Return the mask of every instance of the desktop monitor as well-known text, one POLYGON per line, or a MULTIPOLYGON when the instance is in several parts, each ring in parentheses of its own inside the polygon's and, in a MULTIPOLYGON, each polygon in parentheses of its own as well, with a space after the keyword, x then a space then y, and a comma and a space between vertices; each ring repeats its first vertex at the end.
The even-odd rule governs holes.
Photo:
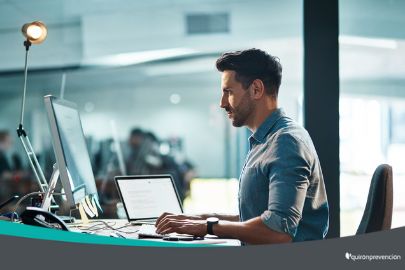
POLYGON ((82 127, 79 113, 75 104, 49 95, 44 97, 50 128, 53 146, 56 158, 57 166, 60 173, 60 179, 66 196, 67 202, 70 208, 75 208, 77 204, 83 201, 87 195, 92 195, 98 203, 97 190, 89 156, 82 127))

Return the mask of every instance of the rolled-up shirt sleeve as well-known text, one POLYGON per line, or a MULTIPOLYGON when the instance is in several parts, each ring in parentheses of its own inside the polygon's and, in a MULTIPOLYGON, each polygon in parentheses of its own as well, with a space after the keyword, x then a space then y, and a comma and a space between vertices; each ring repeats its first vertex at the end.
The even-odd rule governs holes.
POLYGON ((295 237, 298 225, 301 219, 305 200, 309 183, 309 178, 311 171, 311 162, 310 157, 307 152, 307 148, 303 142, 289 134, 279 134, 275 142, 269 150, 272 154, 273 158, 262 167, 263 171, 267 176, 269 180, 269 194, 268 209, 262 213, 261 218, 264 224, 272 230, 289 234, 293 238, 295 237))

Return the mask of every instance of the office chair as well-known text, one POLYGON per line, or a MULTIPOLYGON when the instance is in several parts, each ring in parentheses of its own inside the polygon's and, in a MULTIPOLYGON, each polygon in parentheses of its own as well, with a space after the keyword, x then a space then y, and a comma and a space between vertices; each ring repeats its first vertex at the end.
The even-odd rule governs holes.
POLYGON ((382 164, 377 167, 372 177, 366 205, 361 222, 355 235, 391 229, 391 227, 393 204, 393 182, 392 167, 386 164, 382 164))

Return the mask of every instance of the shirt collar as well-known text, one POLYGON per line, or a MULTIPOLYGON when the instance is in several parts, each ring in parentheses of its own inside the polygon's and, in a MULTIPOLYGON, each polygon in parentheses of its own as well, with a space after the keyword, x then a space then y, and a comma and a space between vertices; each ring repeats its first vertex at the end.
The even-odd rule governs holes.
POLYGON ((254 140, 260 143, 262 143, 265 141, 265 137, 268 135, 270 130, 281 117, 285 116, 283 109, 279 108, 278 108, 269 115, 266 119, 255 132, 249 138, 250 143, 254 142, 251 140, 254 140))

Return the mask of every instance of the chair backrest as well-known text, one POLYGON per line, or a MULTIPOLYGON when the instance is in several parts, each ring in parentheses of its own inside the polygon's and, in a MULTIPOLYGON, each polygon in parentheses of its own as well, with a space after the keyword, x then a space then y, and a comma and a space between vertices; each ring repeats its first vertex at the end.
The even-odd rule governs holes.
POLYGON ((382 164, 377 167, 372 177, 367 201, 363 216, 357 231, 356 234, 361 234, 378 231, 387 230, 391 228, 393 204, 393 182, 392 167, 386 164, 382 164))

